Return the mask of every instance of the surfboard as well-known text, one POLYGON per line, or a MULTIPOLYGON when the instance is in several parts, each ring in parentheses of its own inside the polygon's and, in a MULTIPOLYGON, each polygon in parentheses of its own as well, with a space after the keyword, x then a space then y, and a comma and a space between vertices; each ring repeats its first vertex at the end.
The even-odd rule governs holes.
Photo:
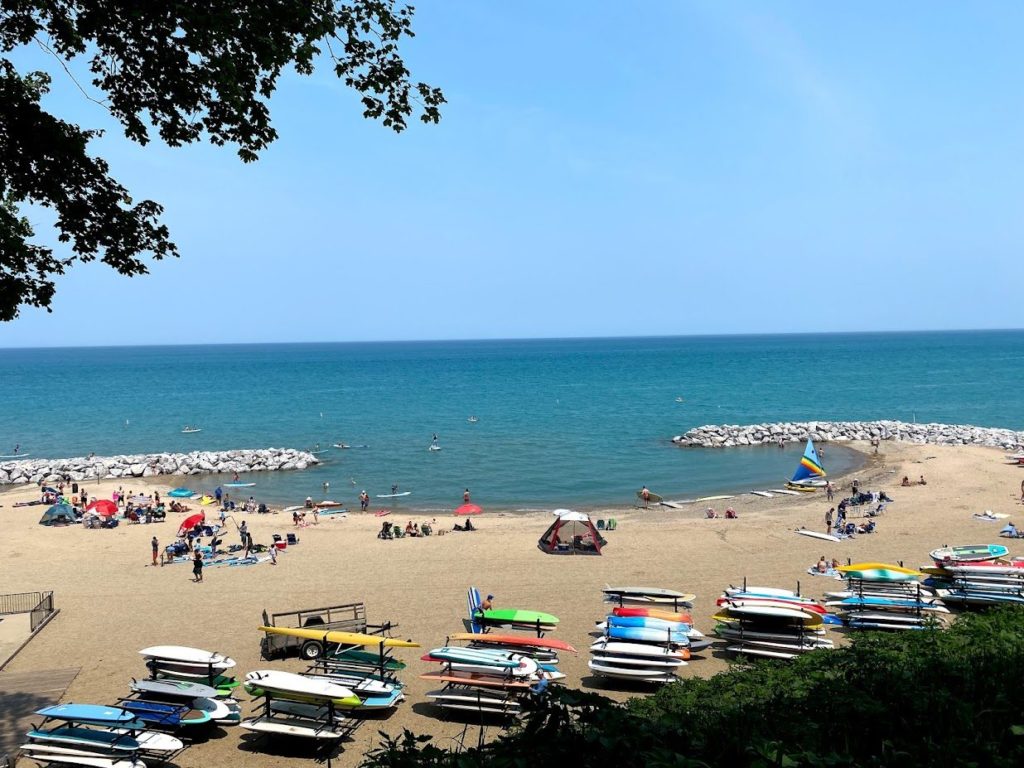
POLYGON ((601 663, 591 659, 588 663, 588 668, 597 673, 605 676, 649 682, 669 682, 677 679, 674 673, 670 670, 662 670, 651 668, 639 668, 617 667, 601 663))
POLYGON ((477 613, 477 617, 481 619, 486 623, 532 625, 537 623, 548 626, 555 626, 559 623, 559 619, 553 615, 538 611, 515 609, 492 609, 477 613))
POLYGON ((650 657, 606 655, 600 655, 595 652, 592 656, 592 660, 597 663, 610 666, 639 667, 650 669, 673 669, 687 665, 687 662, 679 658, 667 657, 661 659, 650 657))
POLYGON ((700 497, 696 499, 696 502, 705 502, 710 501, 727 500, 735 497, 732 495, 715 495, 713 496, 700 497))
POLYGON ((807 529, 796 529, 794 532, 800 535, 834 542, 840 542, 839 538, 831 534, 823 533, 807 529))
POLYGON ((377 494, 375 498, 394 498, 405 497, 411 495, 412 491, 403 492, 391 494, 377 494))
POLYGON ((680 503, 673 501, 669 501, 663 500, 659 503, 663 506, 672 509, 679 510, 683 510, 685 507, 680 503))
POLYGON ((686 632, 677 630, 666 630, 638 627, 609 627, 605 630, 608 637, 613 639, 657 643, 671 643, 684 646, 689 644, 689 637, 686 632))
POLYGON ((240 727, 257 732, 322 740, 339 739, 344 736, 344 732, 325 727, 323 723, 317 721, 291 717, 285 721, 266 716, 256 717, 240 722, 240 727))
POLYGON ((484 706, 497 707, 507 706, 514 708, 519 708, 518 702, 502 693, 462 686, 450 687, 427 692, 425 697, 437 700, 463 704, 470 704, 477 703, 484 706))
POLYGON ((307 628, 293 628, 261 626, 258 629, 269 634, 275 634, 305 639, 316 640, 343 645, 381 646, 392 648, 417 648, 421 645, 413 641, 351 632, 318 630, 307 628))
POLYGON ((786 489, 771 489, 771 493, 786 495, 795 496, 800 495, 800 492, 794 490, 786 489))
POLYGON ((140 760, 109 757, 70 754, 64 754, 46 751, 45 745, 26 744, 19 747, 25 752, 27 757, 36 762, 60 765, 79 766, 83 768, 146 768, 146 764, 140 760))
POLYGON ((34 713, 44 717, 72 722, 95 723, 116 725, 133 723, 136 719, 134 714, 121 708, 102 705, 80 704, 69 703, 41 708, 34 713))
POLYGON ((253 482, 231 482, 229 483, 223 483, 224 487, 230 487, 234 488, 245 487, 252 487, 257 484, 253 482))
POLYGON ((18 454, 4 455, 0 456, 0 459, 16 459, 14 460, 25 458, 32 456, 32 454, 28 453, 18 454))
POLYGON ((474 686, 509 688, 528 688, 532 685, 533 681, 521 678, 517 679, 511 679, 506 676, 499 675, 449 670, 425 673, 420 675, 420 679, 429 681, 457 683, 474 686))
POLYGON ((901 566, 887 563, 877 562, 860 562, 838 567, 837 570, 842 572, 853 571, 860 571, 876 569, 884 569, 910 575, 918 576, 922 575, 919 570, 905 568, 901 566))
POLYGON ((693 595, 689 595, 673 590, 661 588, 632 586, 618 587, 607 586, 601 591, 607 595, 624 595, 645 597, 668 598, 678 600, 683 600, 687 598, 693 598, 693 595))
POLYGON ((823 624, 822 616, 815 614, 810 614, 796 610, 787 611, 786 609, 776 608, 759 609, 754 607, 741 607, 739 608, 727 608, 712 616, 714 620, 725 623, 734 623, 742 621, 757 621, 768 622, 774 620, 778 622, 785 622, 799 624, 811 628, 820 628, 823 624))
POLYGON ((685 623, 692 625, 693 621, 691 614, 670 611, 657 608, 643 607, 617 606, 612 609, 612 615, 622 617, 648 617, 662 619, 667 621, 671 621, 685 623))
POLYGON ((326 679, 310 677, 278 670, 259 670, 246 673, 246 682, 248 686, 275 693, 286 698, 294 697, 306 701, 313 700, 332 701, 339 704, 358 705, 359 701, 352 690, 326 679))
POLYGON ((570 644, 566 642, 549 638, 532 638, 520 635, 515 635, 492 633, 454 633, 449 636, 449 640, 458 641, 471 641, 477 643, 486 643, 499 645, 522 646, 527 648, 546 649, 577 653, 576 649, 570 644))
MULTIPOLYGON (((649 492, 649 497, 648 502, 653 503, 659 504, 664 501, 663 497, 653 492, 649 492)), ((637 498, 642 501, 643 499, 643 495, 642 491, 637 491, 636 494, 637 498)))
POLYGON ((605 638, 600 638, 589 647, 592 654, 624 656, 638 656, 652 658, 676 658, 684 660, 690 658, 690 650, 686 648, 671 648, 664 645, 660 645, 637 642, 616 641, 605 638))
POLYGON ((796 658, 799 654, 791 651, 781 651, 769 648, 761 648, 751 645, 744 644, 740 645, 733 645, 727 646, 726 650, 729 652, 742 655, 751 655, 771 658, 788 659, 796 658))
POLYGON ((692 624, 688 622, 682 622, 646 616, 620 616, 612 614, 602 623, 606 626, 629 627, 643 627, 662 630, 676 630, 686 632, 692 628, 692 624))
POLYGON ((751 494, 767 498, 773 498, 774 494, 768 491, 755 491, 750 491, 751 494))
POLYGON ((189 699, 194 698, 215 698, 219 693, 215 688, 205 685, 188 681, 158 680, 138 680, 132 679, 130 686, 132 691, 139 693, 148 693, 189 699))
POLYGON ((166 646, 155 646, 142 649, 138 653, 149 659, 191 665, 211 666, 216 669, 227 669, 236 666, 235 661, 219 653, 189 647, 168 645, 166 646))

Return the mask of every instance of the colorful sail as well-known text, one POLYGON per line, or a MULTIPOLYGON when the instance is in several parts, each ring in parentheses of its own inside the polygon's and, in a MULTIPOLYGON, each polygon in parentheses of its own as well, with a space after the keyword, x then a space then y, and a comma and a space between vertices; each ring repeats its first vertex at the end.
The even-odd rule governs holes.
POLYGON ((791 481, 795 483, 813 478, 820 478, 825 477, 826 473, 821 463, 816 450, 813 444, 812 440, 808 439, 804 454, 791 481))

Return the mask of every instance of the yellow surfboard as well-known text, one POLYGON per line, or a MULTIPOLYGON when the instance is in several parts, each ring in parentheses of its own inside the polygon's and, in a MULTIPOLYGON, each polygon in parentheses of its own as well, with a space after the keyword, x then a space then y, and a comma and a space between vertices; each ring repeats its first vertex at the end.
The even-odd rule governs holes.
POLYGON ((384 647, 395 648, 419 648, 420 644, 412 641, 351 632, 295 628, 260 626, 258 630, 271 634, 275 634, 311 640, 319 640, 329 643, 375 647, 383 643, 384 647))
POLYGON ((841 572, 854 571, 860 571, 876 569, 884 569, 910 575, 922 575, 920 571, 913 569, 908 569, 897 565, 877 562, 863 562, 844 566, 840 566, 836 569, 841 572))

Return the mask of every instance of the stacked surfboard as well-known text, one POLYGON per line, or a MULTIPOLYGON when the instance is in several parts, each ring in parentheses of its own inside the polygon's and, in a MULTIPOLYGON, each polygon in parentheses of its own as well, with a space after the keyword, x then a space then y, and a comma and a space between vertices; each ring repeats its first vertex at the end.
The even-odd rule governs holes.
POLYGON ((933 590, 921 583, 920 578, 924 575, 919 571, 887 563, 865 562, 839 567, 840 577, 847 581, 843 590, 826 592, 827 605, 836 609, 848 626, 854 629, 885 630, 897 631, 916 630, 940 626, 948 612, 933 590))
POLYGON ((713 617, 718 623, 714 632, 726 642, 726 651, 737 655, 777 659, 790 659, 810 651, 833 648, 833 641, 826 636, 826 625, 839 622, 837 618, 829 615, 825 607, 815 601, 788 590, 769 587, 744 586, 740 588, 729 587, 718 601, 719 611, 713 617))
POLYGON ((694 626, 690 609, 694 595, 658 587, 627 586, 621 587, 606 586, 602 591, 606 603, 612 603, 605 619, 595 626, 601 636, 591 645, 588 667, 595 675, 621 681, 649 684, 663 684, 677 680, 677 672, 688 663, 691 654, 709 646, 711 642, 694 626))
POLYGON ((134 712, 139 719, 156 724, 163 723, 166 727, 187 728, 209 724, 236 725, 241 721, 241 705, 232 695, 240 684, 230 673, 237 664, 234 660, 218 652, 185 646, 161 645, 139 650, 150 673, 149 679, 131 680, 132 697, 121 700, 120 705, 134 712))
POLYGON ((22 755, 41 765, 72 766, 87 766, 91 768, 146 768, 141 757, 151 757, 163 761, 184 747, 183 742, 171 735, 145 729, 146 725, 131 712, 122 708, 99 705, 67 703, 37 710, 35 714, 44 719, 27 733, 27 742, 20 747, 22 755))
POLYGON ((923 571, 931 576, 925 583, 936 589, 946 602, 968 605, 1024 604, 1024 558, 1008 558, 1008 549, 1003 545, 953 546, 931 552, 934 565, 922 567, 923 571))

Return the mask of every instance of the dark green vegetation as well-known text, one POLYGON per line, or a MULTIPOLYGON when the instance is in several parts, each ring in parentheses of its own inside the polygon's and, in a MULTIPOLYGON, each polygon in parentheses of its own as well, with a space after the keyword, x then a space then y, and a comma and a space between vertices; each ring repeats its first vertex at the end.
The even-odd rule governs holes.
POLYGON ((762 662, 749 667, 738 667, 709 679, 691 679, 624 706, 596 695, 572 691, 559 692, 548 705, 532 710, 521 727, 482 747, 456 754, 409 733, 386 742, 363 763, 365 768, 498 766, 512 768, 537 768, 575 766, 907 766, 1024 766, 1024 609, 1006 608, 960 618, 950 630, 891 634, 867 633, 854 636, 851 647, 806 655, 790 663, 762 662))
POLYGON ((0 321, 16 318, 21 304, 49 308, 55 288, 53 279, 77 261, 101 260, 124 275, 146 274, 145 253, 156 259, 178 255, 167 228, 158 222, 163 208, 150 200, 134 203, 127 190, 109 175, 107 163, 88 154, 86 145, 98 132, 70 124, 49 113, 40 103, 52 80, 49 72, 20 72, 6 55, 30 45, 52 56, 54 72, 69 78, 71 63, 86 58, 97 99, 123 127, 127 138, 146 145, 153 130, 171 147, 207 139, 215 145, 233 144, 247 163, 276 138, 267 104, 285 67, 309 76, 317 63, 328 63, 341 80, 360 95, 364 117, 378 119, 398 133, 415 110, 424 122, 438 122, 443 93, 422 82, 413 83, 397 46, 402 37, 411 36, 412 7, 396 6, 394 0, 171 0, 150 3, 127 0, 4 0, 0 6, 0 321), (19 208, 27 202, 52 209, 60 241, 70 246, 63 254, 31 242, 34 233, 19 208))

